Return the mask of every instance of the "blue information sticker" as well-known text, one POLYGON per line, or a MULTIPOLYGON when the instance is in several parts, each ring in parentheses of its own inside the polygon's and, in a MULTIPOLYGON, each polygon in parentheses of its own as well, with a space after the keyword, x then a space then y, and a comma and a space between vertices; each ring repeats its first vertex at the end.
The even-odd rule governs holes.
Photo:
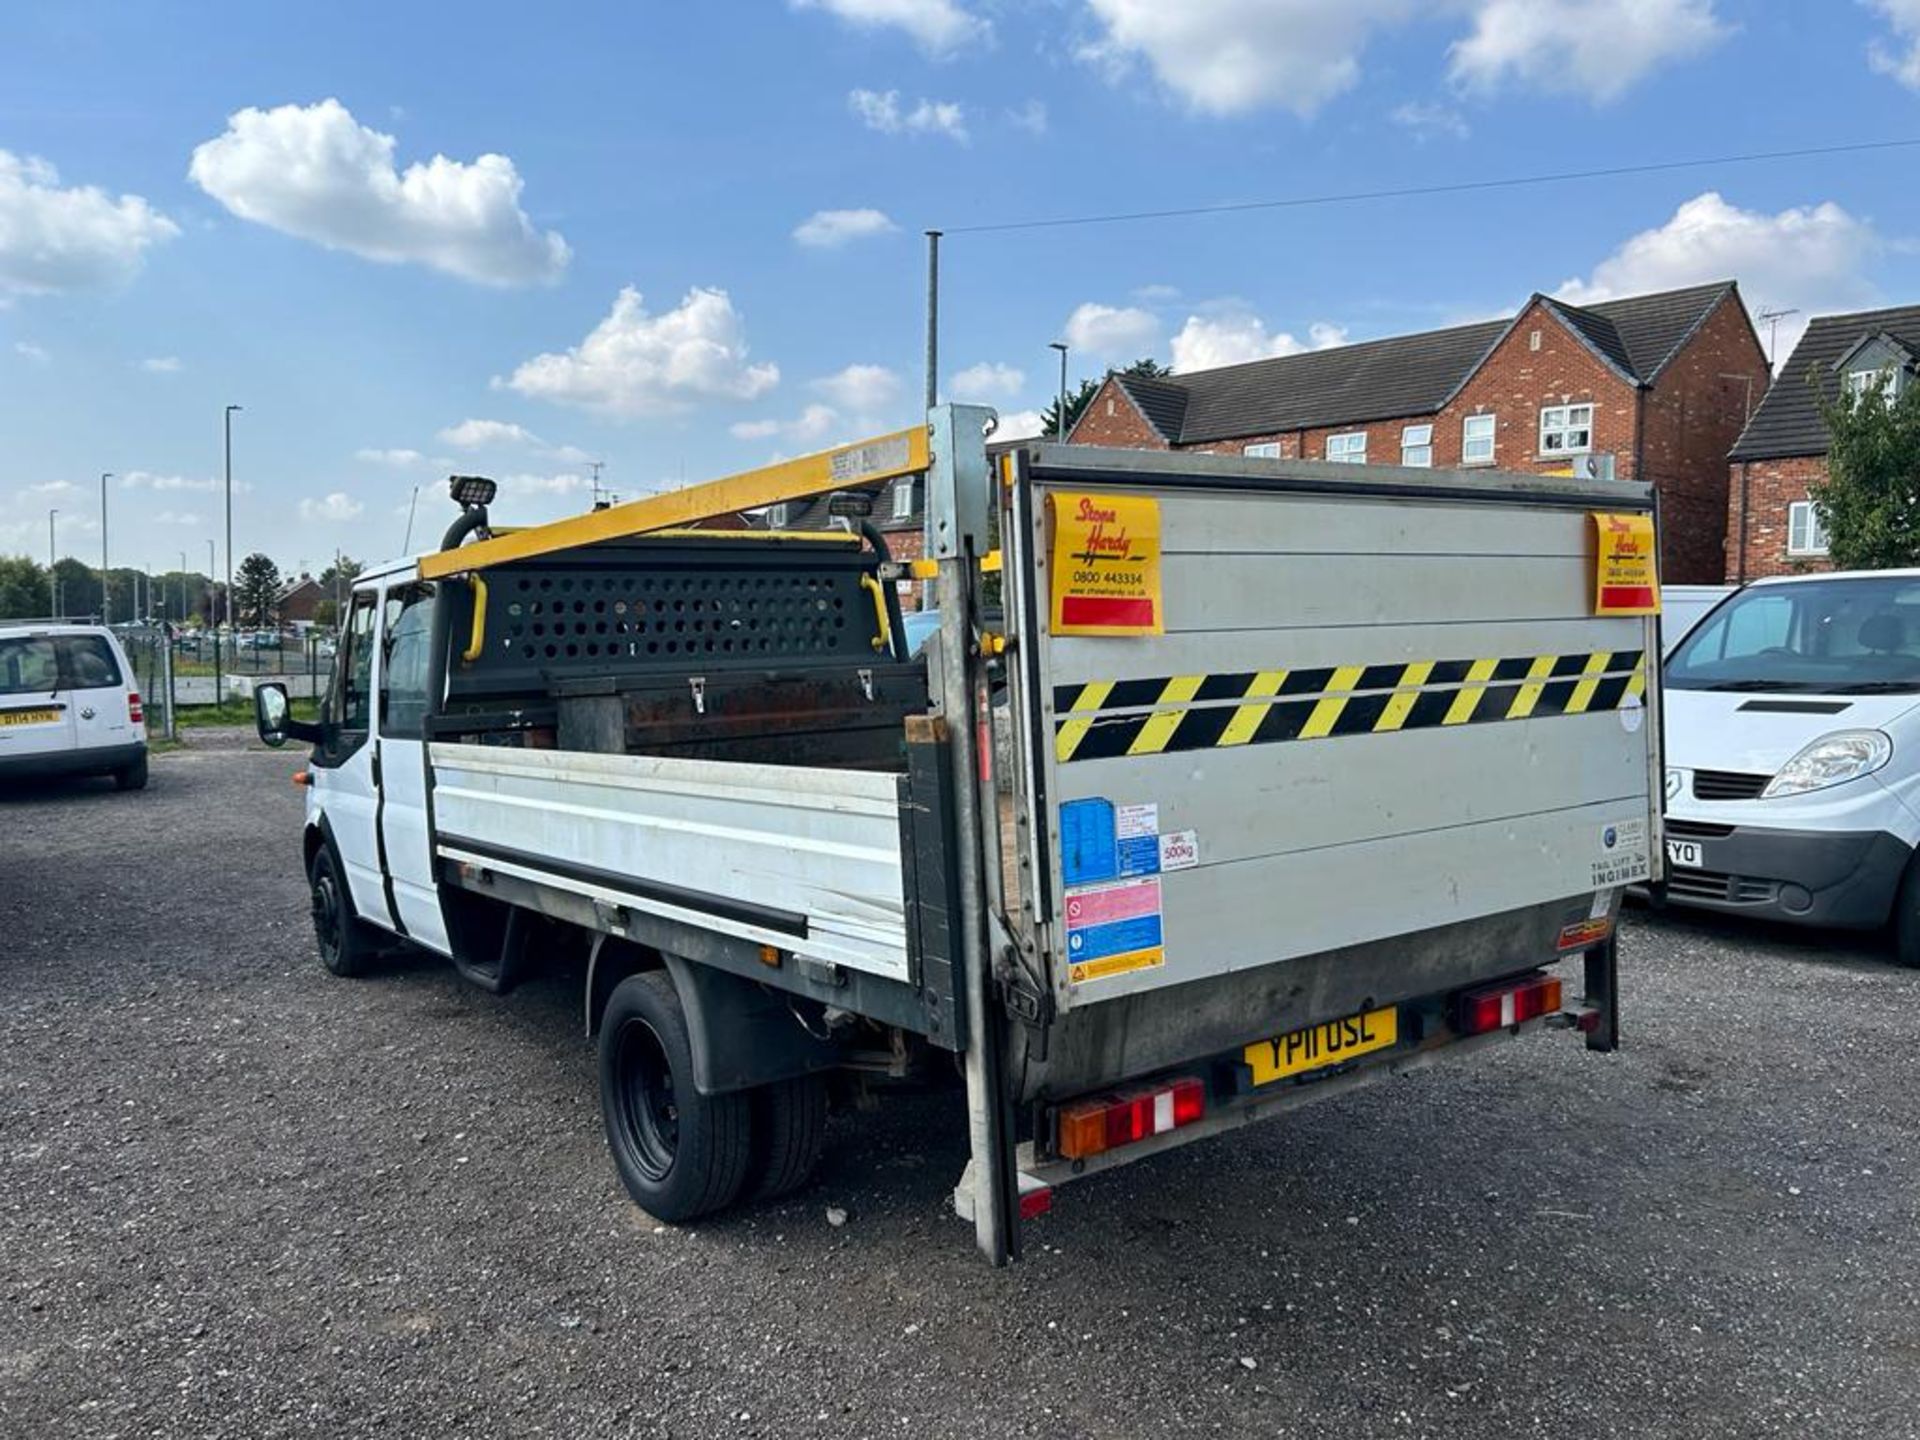
POLYGON ((1096 797, 1066 802, 1060 808, 1062 843, 1062 868, 1064 883, 1071 885, 1094 883, 1117 878, 1117 866, 1114 806, 1107 800, 1096 797))
POLYGON ((1075 963, 1159 947, 1163 942, 1162 917, 1158 912, 1133 918, 1071 931, 1068 937, 1068 960, 1075 963))
POLYGON ((1154 875, 1160 872, 1160 848, 1158 835, 1149 834, 1124 838, 1117 841, 1118 875, 1123 878, 1154 875))

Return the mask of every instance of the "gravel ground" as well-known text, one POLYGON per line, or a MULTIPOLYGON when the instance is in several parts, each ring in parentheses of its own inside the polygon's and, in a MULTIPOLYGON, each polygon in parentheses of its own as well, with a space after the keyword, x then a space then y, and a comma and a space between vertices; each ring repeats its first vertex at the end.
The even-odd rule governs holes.
POLYGON ((923 1098, 836 1119, 820 1181, 792 1200, 691 1229, 663 1229, 627 1204, 602 1149, 591 1055, 577 1034, 576 976, 553 977, 497 1000, 423 960, 358 983, 330 979, 313 958, 297 861, 296 757, 206 741, 156 760, 144 795, 91 784, 0 796, 0 1434, 11 1436, 1109 1436, 1122 1435, 1694 1437, 1920 1435, 1920 1185, 1913 1033, 1920 978, 1834 939, 1639 917, 1626 938, 1626 1049, 1597 1058, 1568 1036, 1543 1036, 1063 1191, 1020 1267, 990 1272, 945 1200, 964 1158, 962 1117, 950 1099, 923 1098))

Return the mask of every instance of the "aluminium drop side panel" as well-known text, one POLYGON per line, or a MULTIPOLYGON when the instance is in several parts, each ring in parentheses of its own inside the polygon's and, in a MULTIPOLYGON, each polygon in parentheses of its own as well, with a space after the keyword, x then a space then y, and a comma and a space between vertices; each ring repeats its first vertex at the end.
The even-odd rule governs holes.
POLYGON ((1294 490, 1269 467, 1177 463, 1194 457, 1115 457, 1106 472, 1092 451, 1056 467, 1045 452, 1031 466, 1038 621, 1039 725, 1055 997, 1062 1010, 1577 897, 1645 876, 1657 843, 1655 673, 1644 619, 1592 615, 1591 511, 1647 509, 1644 486, 1499 487, 1480 477, 1370 470, 1323 494, 1330 466, 1289 466, 1307 483, 1294 490), (1050 491, 1145 494, 1159 500, 1165 635, 1123 637, 1051 636, 1046 622, 1045 497, 1050 491), (1166 837, 1192 832, 1198 864, 1102 886, 1063 874, 1062 809, 1100 801, 1166 837), (1103 912, 1129 917, 1157 900, 1162 959, 1075 983, 1072 966, 1087 925, 1103 912))
POLYGON ((608 905, 638 909, 853 970, 900 981, 910 980, 904 909, 898 776, 890 774, 741 763, 434 743, 436 853, 575 891, 608 905))

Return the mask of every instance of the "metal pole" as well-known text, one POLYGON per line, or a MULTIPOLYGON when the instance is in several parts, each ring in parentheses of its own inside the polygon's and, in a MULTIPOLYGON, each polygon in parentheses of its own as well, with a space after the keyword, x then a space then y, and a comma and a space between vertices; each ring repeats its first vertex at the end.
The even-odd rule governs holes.
POLYGON ((51 508, 48 513, 49 527, 49 580, 51 615, 59 619, 60 613, 58 583, 56 565, 55 521, 59 511, 51 508))
POLYGON ((180 558, 180 602, 179 620, 183 627, 189 612, 187 588, 187 574, 188 570, 186 553, 183 549, 179 554, 180 558))
POLYGON ((1067 432, 1067 371, 1069 346, 1063 342, 1051 342, 1049 347, 1059 352, 1060 360, 1060 375, 1056 419, 1056 439, 1064 443, 1067 432))
POLYGON ((102 583, 101 623, 108 626, 111 622, 111 587, 108 554, 108 484, 113 472, 103 472, 101 476, 102 583))
POLYGON ((210 538, 207 542, 209 554, 207 631, 211 634, 213 644, 214 700, 216 706, 221 703, 223 686, 218 608, 217 573, 214 541, 210 538))
POLYGON ((224 418, 225 490, 226 565, 226 619, 230 634, 233 625, 233 507, 231 417, 241 406, 231 404, 225 407, 224 418))
POLYGON ((938 385, 937 365, 938 361, 939 246, 942 231, 930 230, 926 232, 928 247, 926 342, 925 409, 932 410, 937 403, 938 385))
MULTIPOLYGON (((418 495, 420 487, 416 484, 412 488, 405 537, 403 541, 402 551, 403 555, 410 553, 411 533, 414 523, 418 495)), ((596 470, 595 490, 597 494, 597 468, 596 470)))

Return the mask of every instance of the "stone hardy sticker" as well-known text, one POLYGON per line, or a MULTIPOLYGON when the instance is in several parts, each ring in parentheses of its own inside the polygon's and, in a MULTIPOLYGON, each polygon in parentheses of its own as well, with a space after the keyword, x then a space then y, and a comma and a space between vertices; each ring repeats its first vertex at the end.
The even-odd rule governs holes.
POLYGON ((1660 613, 1660 601, 1656 568, 1656 543, 1653 521, 1649 515, 1595 513, 1591 515, 1596 534, 1596 583, 1594 609, 1596 615, 1634 616, 1660 613))
POLYGON ((1163 632, 1159 506, 1154 498, 1059 492, 1048 495, 1047 508, 1051 530, 1051 633, 1058 635, 1109 636, 1159 635, 1163 632))

